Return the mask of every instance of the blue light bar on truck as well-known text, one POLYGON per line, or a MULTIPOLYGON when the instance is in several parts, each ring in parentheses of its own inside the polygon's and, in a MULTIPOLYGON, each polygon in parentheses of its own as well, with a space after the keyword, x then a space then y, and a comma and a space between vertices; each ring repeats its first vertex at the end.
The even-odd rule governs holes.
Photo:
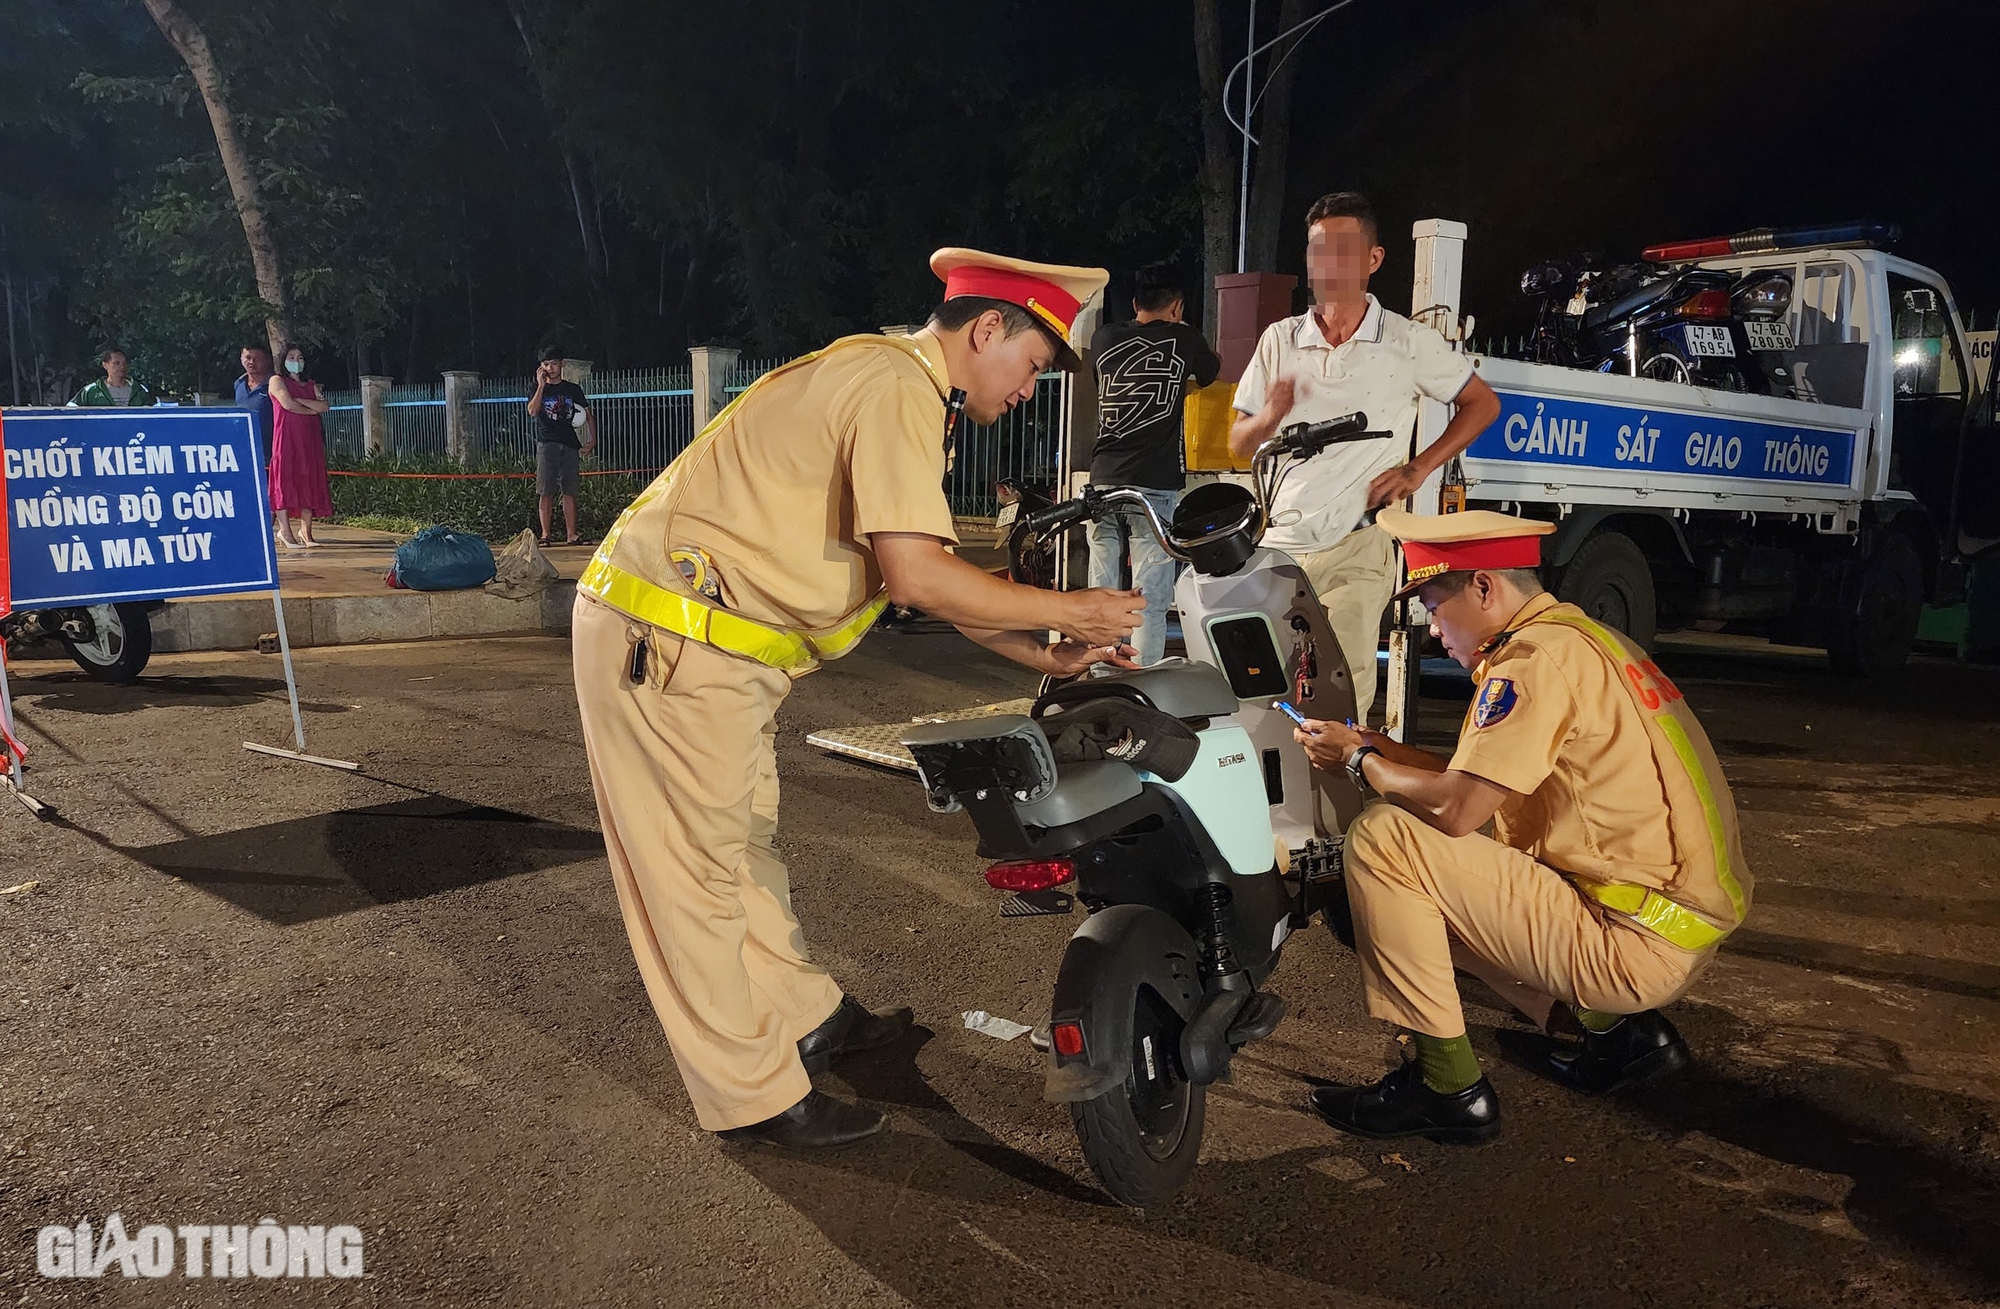
POLYGON ((1894 224, 1853 222, 1848 223, 1778 229, 1758 228, 1729 236, 1662 244, 1646 247, 1641 256, 1647 262, 1675 262, 1747 254, 1759 254, 1798 248, 1851 246, 1886 247, 1900 240, 1901 228, 1894 224))

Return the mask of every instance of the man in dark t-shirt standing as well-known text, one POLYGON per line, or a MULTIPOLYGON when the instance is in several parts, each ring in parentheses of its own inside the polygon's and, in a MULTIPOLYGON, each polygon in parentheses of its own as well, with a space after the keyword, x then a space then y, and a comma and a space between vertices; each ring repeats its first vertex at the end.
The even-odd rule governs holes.
POLYGON ((535 391, 528 401, 527 412, 536 420, 538 441, 537 480, 541 545, 552 544, 553 501, 560 494, 566 531, 565 545, 584 543, 578 532, 576 499, 580 488, 580 454, 593 451, 597 437, 595 417, 580 386, 563 379, 564 355, 552 347, 541 352, 535 391), (579 429, 586 434, 582 442, 578 438, 579 429))
MULTIPOLYGON (((1185 482, 1184 407, 1188 385, 1205 386, 1216 380, 1221 362, 1201 334, 1184 322, 1184 294, 1173 267, 1157 263, 1140 269, 1135 276, 1134 320, 1105 324, 1092 336, 1091 359, 1097 375, 1100 422, 1090 472, 1091 485, 1100 489, 1127 487, 1142 490, 1164 522, 1170 520, 1185 482)), ((1138 510, 1125 508, 1117 516, 1089 525, 1089 586, 1119 588, 1122 568, 1129 553, 1132 585, 1145 595, 1145 621, 1132 638, 1141 665, 1156 663, 1164 652, 1166 615, 1172 601, 1176 569, 1138 510)))

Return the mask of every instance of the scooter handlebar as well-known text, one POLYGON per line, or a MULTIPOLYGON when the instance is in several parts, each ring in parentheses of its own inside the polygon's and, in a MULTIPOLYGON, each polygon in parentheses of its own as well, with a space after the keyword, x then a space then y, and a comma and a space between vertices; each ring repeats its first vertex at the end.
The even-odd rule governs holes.
POLYGON ((1385 439, 1391 436, 1389 431, 1369 431, 1366 413, 1357 412, 1316 423, 1299 423, 1284 429, 1277 440, 1280 450, 1306 458, 1318 453, 1329 445, 1364 440, 1385 439))

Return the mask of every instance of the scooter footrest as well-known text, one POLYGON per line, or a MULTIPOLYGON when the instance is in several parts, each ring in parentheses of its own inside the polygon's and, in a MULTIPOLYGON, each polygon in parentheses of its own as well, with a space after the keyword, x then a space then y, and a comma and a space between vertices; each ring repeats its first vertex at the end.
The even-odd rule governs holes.
POLYGON ((1252 996, 1228 1031, 1226 1039, 1232 1049, 1269 1036, 1281 1022, 1287 1011, 1286 1003, 1276 995, 1260 992, 1252 996))
POLYGON ((1074 901, 1072 894, 1058 890, 1021 892, 1000 903, 1000 915, 1004 918, 1031 916, 1063 915, 1072 912, 1074 901))

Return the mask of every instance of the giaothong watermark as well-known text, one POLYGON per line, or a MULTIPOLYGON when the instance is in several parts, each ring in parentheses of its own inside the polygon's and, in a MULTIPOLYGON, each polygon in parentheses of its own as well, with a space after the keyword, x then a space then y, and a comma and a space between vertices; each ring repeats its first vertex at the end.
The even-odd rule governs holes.
POLYGON ((361 1231, 353 1225, 284 1225, 267 1216, 254 1224, 143 1225, 131 1232, 120 1213, 112 1212, 98 1229, 87 1220, 74 1226, 52 1225, 41 1227, 37 1240, 37 1268, 42 1276, 52 1278, 100 1278, 114 1273, 127 1277, 163 1278, 178 1272, 189 1278, 363 1277, 364 1273, 364 1241, 361 1231))

